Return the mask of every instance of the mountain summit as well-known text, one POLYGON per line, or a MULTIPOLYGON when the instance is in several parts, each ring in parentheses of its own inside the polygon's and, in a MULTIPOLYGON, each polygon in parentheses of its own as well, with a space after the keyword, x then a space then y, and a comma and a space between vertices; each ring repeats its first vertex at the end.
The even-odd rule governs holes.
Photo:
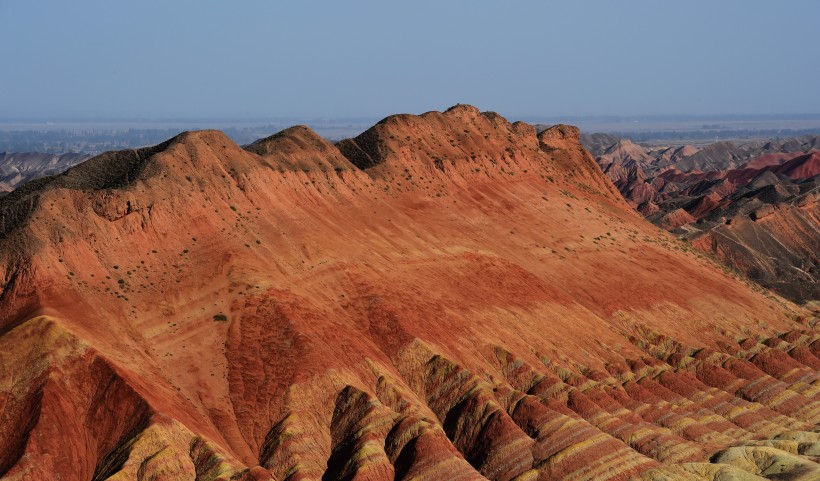
POLYGON ((534 127, 460 104, 444 112, 390 116, 360 135, 333 145, 305 127, 293 127, 241 149, 219 131, 187 132, 154 147, 102 154, 56 176, 32 181, 0 199, 0 477, 11 480, 173 480, 590 479, 756 479, 775 469, 803 477, 817 474, 820 347, 816 322, 795 306, 733 275, 635 214, 579 143, 579 129, 559 124, 537 134, 534 127))

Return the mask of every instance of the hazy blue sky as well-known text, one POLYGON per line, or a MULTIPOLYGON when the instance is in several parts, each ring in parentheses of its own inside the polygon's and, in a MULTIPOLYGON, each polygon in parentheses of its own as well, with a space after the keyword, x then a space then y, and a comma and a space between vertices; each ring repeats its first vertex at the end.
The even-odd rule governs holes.
POLYGON ((242 1, 0 0, 0 118, 226 118, 296 116, 381 116, 398 112, 422 112, 464 102, 513 117, 567 115, 820 113, 820 0, 761 1, 479 1, 242 1))

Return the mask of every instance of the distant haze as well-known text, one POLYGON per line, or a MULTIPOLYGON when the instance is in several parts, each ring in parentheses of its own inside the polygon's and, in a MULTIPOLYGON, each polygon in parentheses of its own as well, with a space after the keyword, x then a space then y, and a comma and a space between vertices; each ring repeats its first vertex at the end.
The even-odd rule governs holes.
POLYGON ((667 2, 649 1, 504 2, 490 1, 339 2, 201 1, 50 1, 0 0, 0 120, 118 119, 237 119, 282 117, 377 118, 396 112, 418 113, 464 102, 511 117, 638 115, 800 114, 820 112, 820 64, 817 60, 817 21, 820 17, 820 1, 767 2, 755 0, 667 2))

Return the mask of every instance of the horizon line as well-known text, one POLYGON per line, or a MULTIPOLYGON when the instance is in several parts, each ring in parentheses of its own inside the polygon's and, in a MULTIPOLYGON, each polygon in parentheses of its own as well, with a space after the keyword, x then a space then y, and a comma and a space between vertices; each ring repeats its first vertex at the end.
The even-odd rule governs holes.
MULTIPOLYGON (((383 116, 331 116, 325 115, 257 116, 239 117, 233 116, 173 117, 117 117, 113 116, 85 117, 58 116, 50 117, 0 117, 0 124, 34 123, 38 124, 59 123, 79 123, 102 122, 122 123, 129 122, 155 123, 190 122, 202 123, 207 122, 225 122, 248 123, 295 121, 329 121, 333 122, 350 121, 377 121, 391 116, 407 114, 407 111, 383 116)), ((553 115, 538 114, 518 115, 501 115, 508 119, 520 119, 525 121, 558 120, 562 119, 573 120, 620 121, 629 120, 700 120, 820 120, 820 112, 805 112, 803 113, 765 113, 743 114, 734 113, 712 114, 627 114, 553 115)))

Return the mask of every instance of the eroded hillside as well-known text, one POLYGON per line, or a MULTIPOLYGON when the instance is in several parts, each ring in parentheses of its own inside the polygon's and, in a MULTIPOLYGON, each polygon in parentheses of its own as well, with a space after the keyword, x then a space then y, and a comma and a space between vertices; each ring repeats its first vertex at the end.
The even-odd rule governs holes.
POLYGON ((730 142, 718 142, 699 149, 692 146, 681 146, 650 150, 627 139, 617 139, 609 147, 602 144, 613 140, 610 136, 596 135, 586 137, 587 145, 599 153, 597 162, 630 204, 655 224, 690 242, 698 249, 713 256, 762 285, 798 303, 820 300, 820 258, 820 209, 818 183, 820 172, 820 151, 816 150, 820 137, 808 136, 765 143, 753 142, 740 146, 730 142))

